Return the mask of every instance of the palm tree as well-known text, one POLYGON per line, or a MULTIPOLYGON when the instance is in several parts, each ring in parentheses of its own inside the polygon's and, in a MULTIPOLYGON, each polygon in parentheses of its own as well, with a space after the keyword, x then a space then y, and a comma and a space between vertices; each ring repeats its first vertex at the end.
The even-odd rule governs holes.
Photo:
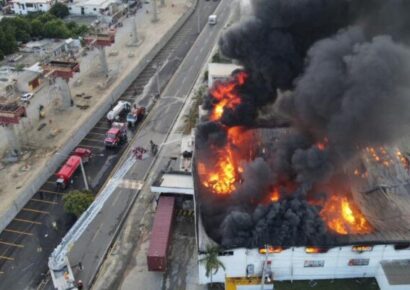
POLYGON ((183 132, 185 134, 190 134, 192 129, 196 126, 198 118, 198 108, 196 107, 192 107, 188 114, 184 115, 184 120, 185 126, 183 132))
POLYGON ((206 273, 206 277, 210 277, 210 281, 212 284, 212 278, 219 270, 221 266, 225 271, 225 267, 223 264, 218 258, 219 251, 219 247, 217 246, 207 246, 206 252, 204 257, 199 260, 200 263, 205 264, 206 273))
POLYGON ((197 90, 192 98, 192 105, 189 111, 185 116, 184 114, 184 120, 185 126, 183 132, 185 134, 190 134, 192 129, 195 128, 196 124, 197 124, 199 111, 199 107, 202 102, 203 97, 206 93, 207 92, 207 88, 206 86, 202 86, 197 89, 197 90))

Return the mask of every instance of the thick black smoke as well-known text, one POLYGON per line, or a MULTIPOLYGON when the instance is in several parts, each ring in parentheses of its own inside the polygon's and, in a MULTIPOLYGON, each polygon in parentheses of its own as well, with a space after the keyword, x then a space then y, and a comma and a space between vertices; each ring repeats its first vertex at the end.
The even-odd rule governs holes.
POLYGON ((259 247, 267 244, 291 246, 297 246, 306 245, 317 246, 330 245, 334 242, 334 238, 328 234, 324 222, 322 221, 316 208, 308 204, 305 200, 294 198, 282 200, 281 202, 271 204, 267 206, 261 205, 257 206, 253 212, 249 212, 238 210, 232 211, 224 220, 221 227, 223 234, 221 244, 225 247, 249 247, 247 248, 259 247))
MULTIPOLYGON (((308 203, 305 198, 330 179, 344 178, 341 171, 346 163, 360 153, 362 147, 389 145, 410 131, 410 51, 408 45, 410 30, 410 0, 253 0, 254 15, 230 28, 221 38, 219 43, 222 53, 243 65, 249 77, 239 93, 242 105, 225 111, 220 122, 223 126, 243 125, 254 127, 259 111, 267 104, 276 102, 282 114, 287 115, 291 121, 293 129, 271 148, 272 152, 264 155, 264 160, 257 159, 246 166, 237 190, 215 212, 211 202, 201 208, 212 228, 206 228, 211 237, 226 247, 254 247, 266 244, 291 246, 296 245, 332 245, 336 238, 328 231, 318 213, 318 208, 308 203), (262 199, 272 184, 295 183, 298 187, 292 195, 287 195, 278 202, 267 205, 262 199), (291 90, 290 94, 277 100, 277 91, 291 90)), ((202 149, 221 142, 209 128, 220 126, 207 124, 207 130, 199 129, 197 143, 202 142, 202 149)))
MULTIPOLYGON (((302 133, 316 136, 318 140, 326 136, 329 143, 329 148, 320 154, 313 161, 307 162, 308 156, 313 157, 314 145, 308 150, 302 148, 295 150, 292 159, 296 173, 311 171, 311 165, 318 163, 323 178, 333 165, 340 165, 357 152, 357 148, 390 144, 410 131, 410 85, 409 81, 410 71, 410 50, 403 45, 396 43, 388 36, 378 36, 367 42, 363 40, 363 36, 358 29, 350 29, 340 33, 333 38, 321 41, 313 46, 308 55, 308 65, 304 75, 297 81, 295 90, 285 105, 299 129, 302 133), (326 157, 323 153, 330 155, 326 157), (328 165, 322 163, 326 161, 328 165)), ((318 180, 307 178, 313 181, 318 180)))

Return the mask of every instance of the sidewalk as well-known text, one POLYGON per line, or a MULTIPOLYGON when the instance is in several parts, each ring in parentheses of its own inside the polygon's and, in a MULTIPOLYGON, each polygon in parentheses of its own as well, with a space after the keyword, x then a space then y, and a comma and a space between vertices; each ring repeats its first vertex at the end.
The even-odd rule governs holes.
POLYGON ((136 65, 140 63, 159 41, 170 31, 173 26, 188 9, 191 4, 191 0, 173 0, 173 6, 169 5, 160 9, 159 22, 151 23, 152 14, 145 11, 151 11, 150 5, 145 4, 137 13, 137 24, 139 36, 145 39, 139 47, 126 46, 130 41, 131 26, 133 22, 131 17, 124 20, 124 26, 118 30, 115 44, 106 49, 107 60, 112 78, 111 83, 108 87, 101 89, 103 78, 95 73, 99 65, 97 50, 90 51, 87 56, 80 59, 80 72, 69 82, 75 104, 89 104, 89 109, 82 110, 74 106, 64 111, 55 110, 53 96, 59 92, 53 92, 48 85, 44 85, 34 98, 46 107, 46 119, 40 122, 36 114, 37 104, 32 104, 28 111, 29 117, 19 125, 20 133, 24 144, 28 149, 20 162, 0 168, 0 197, 2 201, 0 208, 0 219, 4 219, 8 210, 13 207, 17 207, 17 201, 22 199, 23 189, 34 181, 56 151, 68 141, 81 127, 93 113, 97 112, 101 106, 110 96, 114 89, 119 86, 136 65), (46 127, 40 131, 36 130, 41 123, 47 123, 46 127), (75 97, 82 94, 92 97, 88 99, 75 97))

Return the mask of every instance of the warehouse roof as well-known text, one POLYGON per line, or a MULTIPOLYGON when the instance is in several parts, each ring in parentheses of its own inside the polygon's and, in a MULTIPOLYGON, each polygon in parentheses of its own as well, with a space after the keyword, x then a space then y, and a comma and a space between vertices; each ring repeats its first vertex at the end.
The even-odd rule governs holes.
POLYGON ((208 66, 209 76, 230 76, 231 74, 234 70, 243 68, 244 67, 235 64, 217 63, 209 63, 208 66))
POLYGON ((171 173, 167 173, 161 174, 159 178, 151 185, 151 191, 159 193, 171 193, 182 194, 193 195, 194 191, 193 186, 193 179, 192 175, 184 172, 173 172, 171 173))

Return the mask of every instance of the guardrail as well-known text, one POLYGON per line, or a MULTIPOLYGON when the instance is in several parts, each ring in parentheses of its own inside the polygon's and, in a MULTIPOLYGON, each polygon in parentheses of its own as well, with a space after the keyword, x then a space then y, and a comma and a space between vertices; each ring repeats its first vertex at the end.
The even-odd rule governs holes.
POLYGON ((3 231, 7 226, 15 217, 24 206, 49 178, 58 168, 70 153, 97 123, 133 82, 146 67, 156 55, 168 42, 185 22, 195 9, 197 0, 190 8, 174 25, 150 51, 146 56, 139 61, 128 73, 126 77, 114 84, 109 88, 108 95, 103 102, 93 108, 89 116, 83 123, 79 130, 69 135, 65 140, 65 145, 61 147, 53 157, 48 161, 40 172, 35 176, 31 177, 26 186, 22 189, 22 193, 15 200, 12 207, 0 216, 0 231, 3 231))

